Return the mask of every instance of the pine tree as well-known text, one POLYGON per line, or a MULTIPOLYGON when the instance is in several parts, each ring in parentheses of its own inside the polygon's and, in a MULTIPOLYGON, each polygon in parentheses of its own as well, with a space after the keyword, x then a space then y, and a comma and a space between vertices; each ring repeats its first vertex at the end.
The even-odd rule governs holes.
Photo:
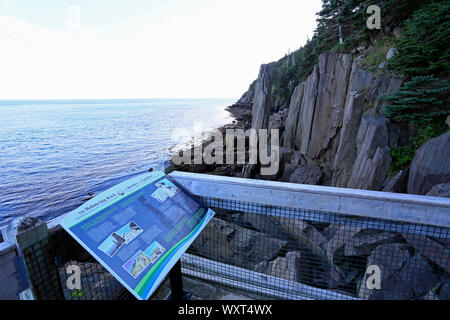
POLYGON ((432 76, 418 76, 407 82, 392 95, 384 95, 383 97, 386 101, 391 102, 391 105, 387 105, 383 107, 386 115, 394 120, 401 121, 407 120, 412 121, 423 121, 430 122, 439 119, 443 119, 450 114, 450 82, 447 80, 440 80, 432 76))

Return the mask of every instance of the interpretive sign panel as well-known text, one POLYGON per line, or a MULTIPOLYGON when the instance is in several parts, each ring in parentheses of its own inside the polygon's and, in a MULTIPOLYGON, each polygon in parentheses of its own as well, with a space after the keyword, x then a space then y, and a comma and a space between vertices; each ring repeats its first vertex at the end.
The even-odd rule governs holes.
POLYGON ((148 299, 154 292, 170 270, 215 214, 208 208, 162 172, 156 171, 138 176, 117 185, 102 193, 68 214, 61 222, 61 226, 70 234, 87 250, 138 299, 148 299))

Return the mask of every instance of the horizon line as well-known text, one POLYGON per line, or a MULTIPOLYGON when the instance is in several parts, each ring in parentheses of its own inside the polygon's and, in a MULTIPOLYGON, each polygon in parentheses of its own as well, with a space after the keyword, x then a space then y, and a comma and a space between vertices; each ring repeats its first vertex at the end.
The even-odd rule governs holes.
POLYGON ((103 101, 107 100, 108 101, 141 100, 198 100, 202 99, 206 100, 206 99, 229 100, 240 99, 233 97, 234 98, 226 97, 199 97, 197 98, 191 97, 189 98, 61 98, 41 99, 43 98, 35 99, 0 99, 0 102, 24 101, 103 101))

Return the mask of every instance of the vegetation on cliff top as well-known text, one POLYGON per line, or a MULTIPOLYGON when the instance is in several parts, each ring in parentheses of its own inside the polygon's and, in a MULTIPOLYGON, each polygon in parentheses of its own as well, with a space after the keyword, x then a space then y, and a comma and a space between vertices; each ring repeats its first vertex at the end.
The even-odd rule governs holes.
POLYGON ((391 171, 395 172, 409 166, 417 149, 428 140, 449 130, 444 121, 449 112, 449 89, 450 85, 448 81, 450 70, 450 0, 435 1, 431 0, 412 0, 408 1, 388 0, 322 0, 322 10, 317 13, 317 28, 312 39, 299 49, 286 55, 276 63, 272 92, 273 101, 281 101, 288 107, 294 88, 308 77, 317 63, 319 55, 326 52, 351 52, 362 45, 367 48, 365 65, 370 72, 378 71, 378 65, 385 60, 386 52, 393 46, 401 52, 388 61, 387 69, 406 78, 400 90, 384 98, 389 105, 384 107, 385 115, 397 122, 407 122, 414 133, 408 145, 391 148, 391 154, 393 159, 391 171), (381 9, 382 22, 380 30, 369 30, 366 25, 368 16, 367 9, 369 5, 378 5, 381 9), (393 34, 396 29, 401 31, 401 36, 393 34))

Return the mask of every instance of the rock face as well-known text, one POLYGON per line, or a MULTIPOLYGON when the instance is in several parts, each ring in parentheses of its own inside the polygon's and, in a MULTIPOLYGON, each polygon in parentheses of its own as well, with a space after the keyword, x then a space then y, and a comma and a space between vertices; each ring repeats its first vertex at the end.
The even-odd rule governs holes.
POLYGON ((385 179, 389 171, 391 160, 389 145, 387 124, 389 120, 387 118, 374 114, 373 109, 363 115, 356 139, 356 147, 358 150, 357 155, 350 178, 348 182, 347 187, 359 189, 363 189, 376 190, 385 179))
MULTIPOLYGON (((301 183, 321 183, 334 186, 376 190, 382 189, 387 177, 391 163, 390 148, 397 145, 400 129, 393 124, 382 114, 380 95, 394 91, 402 84, 402 78, 385 75, 376 77, 373 73, 363 70, 360 64, 360 58, 355 58, 349 54, 327 53, 319 55, 319 63, 308 78, 293 90, 287 116, 285 121, 282 145, 302 155, 308 168, 301 170, 294 164, 281 164, 280 168, 285 171, 278 175, 285 181, 301 183), (305 173, 316 170, 318 166, 322 172, 327 172, 327 178, 320 177, 307 179, 305 173)), ((253 107, 253 116, 252 127, 256 129, 269 127, 283 129, 283 115, 277 113, 270 116, 270 94, 268 87, 273 76, 273 64, 262 65, 257 82, 253 107)), ((244 177, 252 177, 250 168, 244 172, 244 177)))
POLYGON ((293 147, 296 134, 297 124, 299 120, 300 109, 303 97, 305 84, 301 83, 295 88, 292 96, 286 121, 285 132, 283 143, 283 145, 289 148, 293 147))
POLYGON ((272 84, 275 68, 275 62, 273 62, 268 64, 264 64, 261 66, 255 88, 255 93, 253 101, 252 116, 252 128, 257 129, 267 129, 269 120, 272 103, 271 94, 272 84))
POLYGON ((408 193, 423 195, 430 191, 433 186, 450 181, 450 131, 438 137, 428 141, 418 149, 411 165, 410 170, 407 189, 408 193))
POLYGON ((308 148, 309 142, 311 135, 311 130, 313 122, 314 113, 315 109, 315 104, 318 93, 319 72, 317 66, 315 66, 311 74, 308 78, 305 83, 304 90, 304 94, 302 100, 298 124, 297 123, 297 127, 293 129, 296 133, 295 143, 294 144, 301 153, 306 156, 308 153, 308 148))
POLYGON ((352 56, 348 54, 327 53, 319 56, 319 75, 318 94, 314 113, 313 124, 311 130, 311 137, 308 148, 308 155, 313 158, 317 158, 323 151, 329 148, 330 141, 335 137, 338 128, 341 124, 346 96, 348 79, 350 73, 351 67, 352 56))

